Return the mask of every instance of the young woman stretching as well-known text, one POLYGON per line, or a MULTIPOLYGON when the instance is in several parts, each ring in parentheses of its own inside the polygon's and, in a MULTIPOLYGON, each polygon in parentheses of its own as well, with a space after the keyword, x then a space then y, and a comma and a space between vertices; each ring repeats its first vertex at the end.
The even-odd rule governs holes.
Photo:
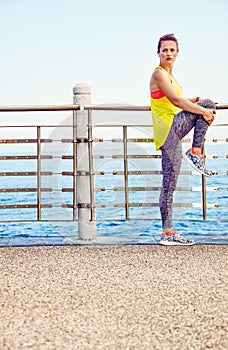
POLYGON ((202 148, 206 132, 209 126, 214 121, 215 105, 211 100, 207 99, 202 100, 198 97, 189 99, 182 97, 182 88, 172 74, 173 67, 179 51, 178 42, 173 34, 168 34, 163 36, 159 40, 157 53, 160 60, 159 66, 155 68, 150 80, 151 105, 154 133, 154 139, 156 150, 160 149, 162 153, 162 168, 163 176, 162 189, 160 195, 160 208, 163 230, 160 243, 164 245, 193 245, 195 242, 184 237, 174 230, 172 222, 173 193, 175 190, 181 166, 182 158, 182 153, 181 140, 189 133, 191 129, 194 129, 192 147, 183 156, 195 169, 206 176, 211 177, 214 173, 205 167, 202 152, 202 148))

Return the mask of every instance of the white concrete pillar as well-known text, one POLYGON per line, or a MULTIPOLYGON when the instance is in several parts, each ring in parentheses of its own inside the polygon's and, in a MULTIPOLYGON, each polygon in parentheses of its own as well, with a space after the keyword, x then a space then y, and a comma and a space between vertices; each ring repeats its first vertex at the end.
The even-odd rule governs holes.
POLYGON ((94 191, 93 184, 93 161, 90 152, 90 148, 92 140, 88 139, 91 137, 89 130, 90 123, 92 122, 88 111, 84 109, 84 105, 91 105, 91 87, 86 84, 76 84, 73 89, 73 103, 80 106, 80 110, 76 112, 76 143, 77 147, 76 152, 77 163, 76 168, 77 179, 76 177, 77 196, 78 218, 78 238, 82 240, 92 240, 96 239, 96 221, 93 220, 92 209, 95 210, 94 207, 92 191, 94 191))

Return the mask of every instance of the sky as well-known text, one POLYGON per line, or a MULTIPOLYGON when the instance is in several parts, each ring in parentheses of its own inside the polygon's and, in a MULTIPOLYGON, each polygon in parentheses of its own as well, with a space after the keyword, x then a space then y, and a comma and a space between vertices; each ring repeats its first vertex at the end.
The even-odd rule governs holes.
POLYGON ((174 33, 179 41, 180 52, 175 64, 174 75, 182 85, 185 97, 208 97, 220 103, 228 103, 228 92, 227 88, 228 76, 228 47, 227 43, 228 33, 228 0, 200 0, 182 1, 178 0, 166 1, 142 0, 138 1, 122 0, 88 0, 84 1, 74 0, 0 0, 0 40, 1 44, 0 65, 0 105, 44 105, 71 104, 73 100, 73 88, 76 84, 85 83, 90 85, 92 90, 92 104, 118 104, 149 105, 149 80, 155 66, 159 63, 156 51, 159 37, 167 33, 174 33))

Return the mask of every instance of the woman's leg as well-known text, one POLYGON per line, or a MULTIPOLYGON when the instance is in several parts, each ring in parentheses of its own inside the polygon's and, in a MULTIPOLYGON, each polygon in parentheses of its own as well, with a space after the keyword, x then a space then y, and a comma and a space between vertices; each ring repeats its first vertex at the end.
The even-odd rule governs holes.
POLYGON ((182 158, 182 149, 180 141, 176 144, 172 142, 168 135, 167 142, 161 147, 162 153, 162 163, 163 179, 162 188, 160 196, 160 208, 162 220, 163 232, 161 236, 160 244, 165 245, 192 245, 196 243, 192 240, 188 239, 181 235, 179 235, 177 231, 174 231, 172 223, 173 194, 175 190, 181 166, 182 158))
POLYGON ((173 194, 175 190, 181 166, 182 158, 182 148, 179 140, 178 143, 174 143, 170 142, 171 140, 167 137, 167 142, 163 145, 161 149, 162 153, 162 168, 163 176, 162 189, 160 195, 160 209, 162 221, 162 226, 164 231, 169 230, 167 229, 172 229, 172 218, 173 198, 173 194))
MULTIPOLYGON (((160 195, 160 208, 163 230, 172 229, 172 218, 173 196, 176 186, 181 166, 182 158, 182 149, 180 140, 184 137, 194 128, 193 147, 202 147, 205 135, 209 125, 203 118, 201 115, 195 114, 186 111, 182 111, 176 115, 175 115, 173 123, 169 134, 164 144, 161 148, 162 154, 162 168, 163 176, 162 189, 160 195)), ((206 108, 215 108, 215 104, 209 100, 202 100, 198 104, 206 108)))
POLYGON ((167 141, 161 149, 162 151, 162 161, 163 179, 162 188, 160 196, 160 208, 162 220, 163 232, 161 236, 160 245, 180 245, 184 246, 189 245, 193 245, 195 244, 194 240, 190 240, 179 234, 174 229, 172 223, 173 194, 175 190, 180 170, 182 158, 182 149, 180 140, 177 144, 174 144, 168 135, 167 141))
MULTIPOLYGON (((209 124, 204 120, 202 116, 200 117, 202 118, 197 118, 196 121, 193 138, 192 147, 198 148, 202 148, 206 132, 208 128, 209 124), (205 127, 205 123, 207 124, 205 127)), ((199 105, 205 108, 214 109, 216 108, 215 103, 208 99, 205 99, 197 103, 199 105)))
MULTIPOLYGON (((179 113, 175 115, 169 134, 166 141, 169 139, 175 144, 189 133, 191 129, 194 129, 194 133, 193 137, 192 148, 186 152, 183 156, 188 163, 199 172, 204 175, 210 177, 213 175, 213 171, 206 168, 202 155, 202 148, 205 136, 209 125, 204 119, 201 115, 188 112, 183 110, 179 113)), ((215 104, 210 100, 201 100, 198 104, 206 108, 215 109, 215 104)))
MULTIPOLYGON (((177 142, 177 140, 181 140, 184 137, 194 128, 192 147, 198 148, 202 148, 205 136, 209 125, 204 119, 202 115, 191 113, 186 111, 182 111, 176 115, 175 115, 169 136, 177 142)), ((210 99, 206 99, 197 103, 201 106, 205 108, 215 109, 215 105, 210 99)))

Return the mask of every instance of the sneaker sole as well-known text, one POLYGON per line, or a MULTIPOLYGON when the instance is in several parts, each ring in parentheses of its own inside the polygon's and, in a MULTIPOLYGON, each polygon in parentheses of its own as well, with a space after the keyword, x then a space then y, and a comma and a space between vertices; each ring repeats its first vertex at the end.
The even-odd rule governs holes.
POLYGON ((196 167, 188 157, 187 155, 183 154, 182 156, 185 161, 190 165, 198 172, 207 177, 211 178, 213 175, 208 175, 203 172, 196 167))
POLYGON ((168 242, 170 241, 160 241, 160 244, 166 246, 190 246, 195 245, 195 242, 187 243, 170 242, 168 242))

